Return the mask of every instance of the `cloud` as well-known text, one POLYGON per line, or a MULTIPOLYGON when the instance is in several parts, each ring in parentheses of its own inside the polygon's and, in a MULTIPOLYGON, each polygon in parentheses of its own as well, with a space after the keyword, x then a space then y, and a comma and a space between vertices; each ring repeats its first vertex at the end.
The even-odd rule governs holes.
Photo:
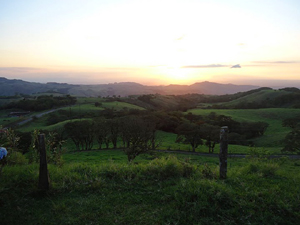
POLYGON ((153 68, 154 66, 154 68, 157 67, 166 67, 166 65, 151 65, 147 67, 153 68))
POLYGON ((31 67, 0 67, 0 72, 16 73, 26 73, 34 71, 38 71, 42 69, 39 68, 31 67))
POLYGON ((300 63, 300 61, 254 61, 251 63, 255 63, 268 64, 289 64, 300 63))
POLYGON ((237 64, 230 67, 231 68, 241 68, 240 64, 237 64))
POLYGON ((224 67, 228 67, 228 65, 216 64, 210 64, 208 65, 195 65, 183 66, 180 68, 215 68, 224 67))

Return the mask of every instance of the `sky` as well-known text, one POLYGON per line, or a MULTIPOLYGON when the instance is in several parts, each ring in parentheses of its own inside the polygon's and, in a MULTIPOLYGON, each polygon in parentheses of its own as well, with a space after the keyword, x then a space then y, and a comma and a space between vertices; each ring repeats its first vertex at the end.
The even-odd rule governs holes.
POLYGON ((147 85, 190 84, 197 82, 208 81, 221 83, 250 84, 266 86, 271 83, 292 85, 300 81, 300 0, 253 0, 249 1, 235 0, 81 0, 0 0, 0 77, 45 83, 50 82, 81 84, 100 84, 118 82, 136 82, 147 85))

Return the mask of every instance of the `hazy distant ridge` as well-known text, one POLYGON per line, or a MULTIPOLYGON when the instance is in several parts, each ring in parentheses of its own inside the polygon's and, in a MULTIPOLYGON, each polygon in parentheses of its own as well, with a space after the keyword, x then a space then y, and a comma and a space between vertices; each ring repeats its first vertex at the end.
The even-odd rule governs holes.
POLYGON ((156 86, 149 86, 143 85, 133 82, 127 82, 92 85, 75 85, 64 83, 49 82, 45 84, 43 83, 30 82, 14 79, 12 80, 0 77, 0 96, 11 96, 17 94, 29 94, 49 92, 56 92, 64 94, 68 94, 78 96, 89 96, 93 97, 104 96, 114 96, 112 95, 120 96, 150 94, 175 95, 194 93, 212 95, 234 94, 234 93, 247 91, 259 88, 259 86, 247 85, 222 84, 205 81, 206 82, 201 82, 190 85, 178 85, 156 86))

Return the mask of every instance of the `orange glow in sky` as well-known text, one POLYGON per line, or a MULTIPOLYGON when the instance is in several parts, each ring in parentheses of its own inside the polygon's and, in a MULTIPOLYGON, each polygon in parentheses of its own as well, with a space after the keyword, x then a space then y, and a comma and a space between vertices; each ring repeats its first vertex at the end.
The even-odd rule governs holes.
POLYGON ((193 0, 189 1, 179 0, 154 0, 150 1, 124 0, 98 1, 68 0, 60 1, 12 0, 3 2, 0 11, 0 76, 40 82, 99 83, 132 81, 144 84, 190 84, 200 81, 243 83, 243 80, 300 80, 300 16, 298 12, 300 2, 293 0, 258 0, 248 1, 226 0, 193 0))

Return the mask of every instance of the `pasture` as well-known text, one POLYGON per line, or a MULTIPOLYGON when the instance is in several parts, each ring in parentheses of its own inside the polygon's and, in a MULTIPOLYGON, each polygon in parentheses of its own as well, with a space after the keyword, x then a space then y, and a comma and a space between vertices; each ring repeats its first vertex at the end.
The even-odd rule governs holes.
MULTIPOLYGON (((226 180, 219 179, 219 161, 217 157, 206 157, 192 154, 166 153, 155 151, 140 155, 131 163, 127 163, 127 157, 122 150, 122 141, 117 142, 119 149, 111 149, 98 150, 98 145, 95 140, 93 149, 86 151, 75 151, 75 146, 69 138, 63 147, 65 149, 60 166, 52 164, 48 165, 50 180, 50 189, 45 192, 39 191, 38 186, 39 165, 35 163, 28 165, 26 157, 13 165, 4 166, 0 174, 0 218, 1 224, 144 224, 297 224, 300 219, 299 201, 300 167, 300 161, 284 157, 273 159, 268 159, 268 154, 281 154, 282 140, 290 130, 281 126, 283 120, 300 114, 300 109, 275 109, 235 110, 222 110, 194 109, 187 111, 199 115, 207 115, 212 112, 222 115, 229 116, 240 122, 247 121, 261 121, 266 122, 270 125, 264 135, 254 140, 256 147, 229 145, 228 150, 230 154, 247 154, 247 158, 238 158, 228 157, 228 176, 226 180)), ((91 119, 105 108, 117 111, 132 109, 145 110, 140 107, 126 103, 116 102, 105 102, 98 98, 82 98, 76 105, 65 107, 66 119, 51 125, 47 125, 49 119, 55 116, 57 111, 36 119, 16 129, 23 132, 31 132, 35 129, 51 131, 61 129, 67 122, 85 119, 91 119), (73 114, 85 116, 83 118, 70 119, 73 114), (101 105, 96 108, 95 103, 99 101, 101 105)), ((157 131, 157 139, 160 144, 158 149, 167 150, 183 150, 187 152, 192 149, 189 145, 175 142, 177 135, 169 132, 157 131)), ((202 145, 197 148, 196 152, 207 153, 209 147, 202 145)), ((215 145, 215 156, 219 153, 219 145, 215 145)), ((1 119, 6 119, 3 111, 1 119)))
POLYGON ((282 147, 282 140, 291 129, 286 127, 282 127, 282 121, 285 119, 294 117, 300 114, 300 109, 282 108, 269 108, 265 109, 192 109, 187 111, 197 115, 209 115, 212 111, 219 115, 223 115, 233 117, 231 118, 240 122, 255 122, 260 121, 268 123, 269 125, 264 135, 260 137, 253 140, 257 147, 282 147))
POLYGON ((300 181, 300 161, 283 159, 269 160, 261 158, 229 159, 228 172, 228 177, 225 181, 218 178, 218 158, 189 155, 155 153, 140 155, 134 163, 128 164, 125 155, 120 150, 101 150, 95 151, 66 153, 63 157, 65 163, 60 167, 49 164, 50 190, 46 192, 41 192, 37 189, 38 177, 38 164, 8 166, 4 167, 0 179, 0 219, 3 224, 129 224, 296 224, 300 218, 298 185, 300 181))
MULTIPOLYGON (((224 115, 232 117, 232 119, 242 122, 244 121, 249 122, 263 121, 268 123, 269 125, 264 135, 252 140, 255 145, 255 149, 262 152, 269 152, 273 154, 280 154, 283 146, 282 140, 291 129, 282 126, 282 121, 287 118, 293 117, 300 114, 300 109, 275 108, 277 109, 245 109, 241 110, 233 109, 194 109, 187 111, 197 115, 208 115, 212 112, 214 112, 218 115, 224 115)), ((142 109, 140 107, 126 103, 114 102, 103 103, 103 105, 99 107, 94 107, 94 99, 89 103, 79 104, 72 106, 62 108, 71 116, 77 114, 79 114, 86 117, 84 119, 88 119, 89 115, 94 115, 106 108, 112 108, 115 110, 124 110, 124 107, 131 109, 142 109)), ((16 129, 22 132, 32 132, 34 129, 51 131, 61 129, 66 123, 82 119, 68 119, 61 122, 56 123, 52 125, 47 125, 47 120, 57 112, 52 113, 39 118, 35 118, 29 123, 19 127, 16 129)), ((188 144, 176 143, 176 134, 162 131, 157 131, 157 138, 159 143, 160 143, 158 148, 164 150, 182 150, 189 151, 192 149, 188 144)), ((247 154, 254 149, 247 146, 231 145, 229 148, 229 153, 234 153, 247 154)), ((3 110, 1 114, 2 115, 3 125, 10 122, 20 121, 21 118, 8 118, 7 113, 3 110)), ((196 151, 201 152, 208 152, 208 148, 204 145, 197 147, 196 151)), ((70 150, 75 149, 70 140, 68 140, 67 145, 70 150)), ((219 149, 219 145, 216 145, 215 152, 218 153, 219 149)), ((94 149, 98 148, 96 141, 94 144, 94 149)), ((122 147, 121 140, 117 146, 122 147)))

